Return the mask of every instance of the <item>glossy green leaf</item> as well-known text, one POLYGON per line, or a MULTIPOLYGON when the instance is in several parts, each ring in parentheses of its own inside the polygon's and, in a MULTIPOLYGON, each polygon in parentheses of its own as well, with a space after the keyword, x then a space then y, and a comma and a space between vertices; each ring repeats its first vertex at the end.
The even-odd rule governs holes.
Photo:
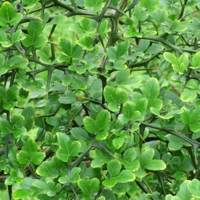
POLYGON ((31 5, 37 3, 39 1, 37 0, 22 0, 23 3, 27 5, 31 5))
POLYGON ((158 80, 154 78, 151 78, 147 80, 144 85, 143 89, 143 93, 144 97, 148 99, 148 101, 151 101, 157 98, 160 92, 160 88, 158 80))
POLYGON ((64 162, 67 162, 71 160, 71 157, 76 156, 77 156, 80 150, 81 144, 80 142, 76 141, 72 142, 68 136, 62 133, 58 133, 57 136, 58 138, 59 148, 57 152, 57 157, 64 162))
POLYGON ((9 121, 3 118, 1 119, 0 120, 0 129, 2 133, 7 134, 11 133, 12 129, 10 123, 8 122, 9 121))
POLYGON ((90 155, 93 159, 91 165, 92 168, 96 168, 100 167, 106 163, 108 163, 111 159, 111 157, 102 151, 97 149, 95 151, 91 152, 90 151, 90 155))
POLYGON ((178 197, 182 200, 190 200, 191 198, 191 194, 189 190, 188 189, 188 185, 189 181, 184 181, 181 185, 179 190, 177 194, 178 197))
POLYGON ((93 7, 97 6, 102 3, 102 0, 84 0, 85 5, 89 7, 93 7))
POLYGON ((153 159, 154 155, 154 150, 152 149, 148 149, 142 153, 139 157, 140 165, 143 166, 144 166, 153 159))
POLYGON ((56 157, 55 156, 51 158, 51 159, 44 162, 37 168, 36 172, 39 176, 46 177, 57 178, 58 176, 62 176, 62 175, 67 173, 67 171, 66 167, 62 161, 56 157))
POLYGON ((126 42, 122 42, 117 46, 116 57, 118 58, 124 55, 127 51, 129 47, 129 44, 126 42))
POLYGON ((195 179, 192 180, 192 181, 188 183, 187 188, 188 186, 188 189, 192 194, 193 195, 196 197, 200 197, 200 184, 199 180, 195 179))
POLYGON ((98 192, 99 188, 100 188, 99 181, 97 178, 92 178, 94 179, 90 179, 86 180, 82 179, 78 181, 78 186, 81 190, 83 193, 84 194, 88 197, 92 197, 90 196, 98 192))
POLYGON ((16 190, 13 194, 13 197, 19 199, 27 197, 31 195, 32 193, 32 191, 27 189, 20 189, 16 190))
POLYGON ((98 131, 105 130, 109 124, 110 122, 110 113, 106 110, 104 110, 100 112, 97 116, 95 123, 96 123, 96 128, 97 126, 98 131))
POLYGON ((143 8, 144 6, 146 8, 151 12, 155 11, 155 10, 157 7, 159 3, 159 0, 141 0, 141 4, 143 8))
POLYGON ((147 162, 144 166, 145 169, 146 167, 146 169, 155 171, 160 170, 164 170, 166 168, 166 164, 161 160, 151 160, 147 162))
POLYGON ((121 103, 125 103, 127 101, 128 97, 127 93, 125 91, 121 90, 116 90, 115 88, 108 86, 106 86, 104 90, 104 95, 105 99, 109 104, 109 108, 114 111, 118 111, 119 109, 118 110, 118 105, 121 103))
POLYGON ((43 152, 38 152, 38 148, 36 143, 31 139, 28 139, 25 143, 21 150, 17 155, 17 159, 20 164, 24 165, 30 163, 34 163, 35 165, 39 165, 43 160, 45 157, 45 153, 43 152))
POLYGON ((107 167, 108 173, 109 173, 111 177, 117 176, 119 173, 121 169, 121 163, 120 165, 119 161, 115 160, 112 160, 107 163, 107 167))
POLYGON ((197 69, 199 69, 200 67, 200 52, 198 52, 194 54, 192 58, 192 64, 193 64, 192 68, 197 69))
POLYGON ((66 92, 64 92, 66 93, 59 98, 59 102, 63 104, 71 104, 75 102, 76 100, 76 96, 74 92, 68 91, 66 92))
POLYGON ((23 115, 25 119, 24 121, 24 125, 27 131, 31 130, 32 127, 34 123, 34 116, 35 112, 34 108, 29 106, 30 107, 26 107, 22 112, 22 116, 23 115))
POLYGON ((108 20, 103 20, 105 21, 102 21, 99 27, 99 34, 104 34, 107 30, 108 24, 108 20))
POLYGON ((96 123, 95 120, 90 117, 86 116, 83 121, 85 129, 90 133, 93 133, 94 134, 98 132, 98 128, 96 123))
POLYGON ((89 19, 85 18, 84 18, 79 21, 81 22, 79 22, 81 26, 84 30, 85 31, 89 31, 91 27, 91 21, 89 19))
POLYGON ((128 170, 122 170, 118 176, 116 176, 116 178, 117 182, 121 183, 125 183, 134 181, 135 179, 135 174, 128 170))
POLYGON ((68 182, 73 183, 77 183, 78 179, 79 179, 80 175, 79 175, 81 171, 81 168, 75 167, 71 170, 71 175, 68 179, 68 176, 64 176, 60 177, 58 181, 63 184, 68 182))
POLYGON ((5 2, 1 5, 0 14, 0 26, 6 26, 8 24, 12 26, 18 23, 22 18, 22 14, 20 13, 15 13, 14 7, 7 1, 5 2))
POLYGON ((173 53, 165 52, 163 55, 166 61, 167 61, 174 65, 178 65, 178 60, 174 54, 173 53))
POLYGON ((110 115, 108 111, 104 110, 100 112, 97 116, 96 120, 92 119, 93 118, 86 116, 88 117, 85 117, 83 121, 85 129, 90 133, 96 134, 99 131, 105 130, 109 124, 110 120, 110 115))

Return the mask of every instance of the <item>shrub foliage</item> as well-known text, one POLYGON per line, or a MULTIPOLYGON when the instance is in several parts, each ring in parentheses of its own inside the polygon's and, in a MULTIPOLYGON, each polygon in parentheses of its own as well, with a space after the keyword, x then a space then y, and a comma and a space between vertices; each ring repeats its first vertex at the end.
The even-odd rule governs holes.
POLYGON ((187 200, 200 198, 199 165, 200 130, 200 102, 199 98, 200 62, 199 42, 200 34, 200 21, 199 14, 200 4, 198 0, 64 0, 17 0, 15 1, 0 1, 0 135, 0 185, 2 198, 18 199, 65 200, 63 199, 104 200, 152 199, 157 200, 187 200))

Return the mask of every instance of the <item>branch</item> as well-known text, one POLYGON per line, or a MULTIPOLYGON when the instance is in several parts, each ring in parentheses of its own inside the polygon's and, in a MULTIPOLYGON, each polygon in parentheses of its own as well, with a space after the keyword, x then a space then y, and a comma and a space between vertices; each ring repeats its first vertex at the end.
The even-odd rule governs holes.
POLYGON ((60 2, 57 0, 52 0, 52 3, 53 1, 55 5, 66 9, 70 11, 71 12, 75 11, 74 10, 73 8, 65 4, 60 2))

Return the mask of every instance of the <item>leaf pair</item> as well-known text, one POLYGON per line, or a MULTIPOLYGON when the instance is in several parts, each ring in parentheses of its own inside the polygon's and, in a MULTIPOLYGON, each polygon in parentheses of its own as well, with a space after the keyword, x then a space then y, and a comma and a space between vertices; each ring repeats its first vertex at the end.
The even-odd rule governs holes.
POLYGON ((29 138, 25 143, 21 150, 17 155, 17 159, 20 164, 25 165, 29 163, 34 163, 32 164, 38 165, 42 162, 45 157, 45 153, 43 152, 38 152, 37 149, 38 151, 38 147, 37 145, 33 140, 29 138))
POLYGON ((38 48, 46 44, 47 40, 47 38, 45 36, 41 35, 43 29, 42 22, 38 20, 33 20, 29 22, 27 32, 28 30, 28 34, 27 34, 25 39, 22 42, 25 47, 35 46, 33 47, 38 48))
POLYGON ((166 164, 161 160, 159 160, 153 159, 155 153, 153 149, 148 149, 142 153, 139 157, 139 159, 141 167, 142 167, 148 170, 152 170, 155 171, 160 170, 164 170, 166 168, 166 164))
POLYGON ((20 13, 15 13, 15 11, 12 5, 7 1, 3 3, 0 9, 0 26, 6 26, 7 24, 11 26, 12 26, 18 23, 22 18, 22 14, 20 13))
POLYGON ((115 112, 118 112, 119 110, 119 104, 125 103, 127 101, 128 97, 128 96, 126 92, 122 90, 118 90, 112 87, 108 86, 106 86, 104 90, 104 95, 105 99, 108 103, 108 105, 109 109, 110 109, 115 112))
POLYGON ((82 47, 78 45, 77 44, 73 46, 71 40, 67 39, 61 38, 59 44, 63 52, 63 54, 58 57, 59 62, 65 62, 69 63, 72 57, 73 58, 79 58, 81 56, 82 52, 82 47))
POLYGON ((62 133, 58 133, 57 136, 58 138, 59 148, 56 153, 58 158, 64 162, 71 162, 72 157, 77 156, 79 152, 81 147, 81 143, 77 141, 70 141, 70 140, 69 136, 66 135, 62 133))
POLYGON ((182 115, 181 113, 181 118, 182 122, 190 127, 190 130, 196 132, 200 130, 200 114, 199 116, 200 110, 200 106, 196 108, 191 112, 189 110, 185 108, 182 109, 183 111, 182 115))
POLYGON ((107 110, 103 110, 97 115, 96 120, 95 120, 88 116, 85 117, 83 121, 84 126, 86 130, 90 133, 92 133, 96 135, 96 134, 100 134, 103 138, 102 138, 99 136, 100 138, 99 139, 103 139, 105 134, 106 137, 108 133, 102 132, 100 131, 104 131, 106 129, 110 122, 110 114, 107 110))
POLYGON ((172 65, 173 69, 181 74, 183 74, 183 73, 188 66, 189 64, 189 59, 187 54, 185 53, 183 53, 178 59, 174 54, 167 52, 166 51, 163 55, 166 61, 170 62, 172 65))
POLYGON ((127 52, 129 47, 129 43, 126 41, 122 42, 117 45, 117 48, 111 47, 109 47, 107 51, 107 56, 108 54, 109 59, 114 60, 116 60, 122 56, 127 52))

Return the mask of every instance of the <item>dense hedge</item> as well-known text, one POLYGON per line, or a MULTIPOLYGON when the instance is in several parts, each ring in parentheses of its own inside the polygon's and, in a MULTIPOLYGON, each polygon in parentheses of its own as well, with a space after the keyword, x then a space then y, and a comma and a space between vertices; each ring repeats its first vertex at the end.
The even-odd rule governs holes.
POLYGON ((66 199, 101 200, 149 200, 181 200, 200 199, 199 164, 200 130, 200 102, 199 98, 200 62, 199 42, 200 34, 200 19, 199 12, 200 4, 197 0, 63 0, 18 0, 14 1, 0 1, 0 135, 0 196, 4 199, 21 199, 62 200, 66 199))

